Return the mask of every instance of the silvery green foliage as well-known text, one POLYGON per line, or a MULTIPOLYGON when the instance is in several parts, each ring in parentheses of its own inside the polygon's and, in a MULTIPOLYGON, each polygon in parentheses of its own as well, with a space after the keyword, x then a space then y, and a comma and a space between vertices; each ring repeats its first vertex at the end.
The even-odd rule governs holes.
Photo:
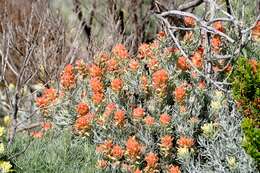
MULTIPOLYGON (((240 124, 243 117, 238 113, 234 103, 221 96, 222 98, 219 105, 220 106, 218 111, 214 110, 218 107, 213 108, 213 107, 209 110, 214 118, 214 129, 211 129, 213 132, 211 136, 205 134, 205 129, 202 130, 202 134, 198 138, 198 155, 190 160, 190 161, 183 164, 183 169, 190 173, 226 173, 230 172, 235 173, 257 173, 258 171, 253 160, 245 152, 241 145, 242 138, 243 138, 240 124)), ((210 103, 214 102, 219 99, 214 98, 210 103)))

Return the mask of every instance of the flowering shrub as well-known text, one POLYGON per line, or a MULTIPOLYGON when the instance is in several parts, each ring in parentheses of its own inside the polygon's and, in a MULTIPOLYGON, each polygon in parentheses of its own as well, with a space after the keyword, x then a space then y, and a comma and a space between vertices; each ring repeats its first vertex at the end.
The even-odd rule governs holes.
MULTIPOLYGON (((205 51, 203 47, 196 47, 189 58, 191 65, 186 57, 182 57, 178 48, 168 48, 165 34, 161 33, 151 44, 140 44, 136 57, 131 57, 122 43, 115 46, 111 53, 103 52, 97 55, 93 63, 85 64, 83 60, 78 60, 74 66, 70 65, 66 66, 61 76, 61 90, 59 94, 43 94, 44 100, 49 100, 44 104, 39 104, 38 98, 37 103, 38 107, 53 104, 52 112, 46 112, 51 116, 45 116, 53 121, 59 127, 72 127, 76 135, 87 136, 94 142, 99 159, 97 163, 98 169, 109 172, 119 170, 125 172, 144 172, 148 173, 159 172, 171 173, 190 172, 203 172, 214 171, 253 170, 253 165, 251 161, 245 154, 238 144, 239 137, 235 136, 235 140, 227 146, 219 144, 226 143, 226 135, 233 136, 231 132, 227 133, 229 127, 238 130, 239 118, 234 113, 234 104, 228 100, 229 96, 209 84, 204 77, 191 68, 194 67, 203 72, 205 51), (231 113, 235 120, 227 118, 231 113), (214 166, 210 167, 214 163, 222 167, 214 166), (213 154, 214 149, 218 154, 213 154), (230 121, 233 125, 227 125, 230 121)), ((220 72, 216 70, 215 76, 229 76, 229 70, 220 72)), ((221 44, 212 44, 213 48, 217 51, 221 51, 221 44)), ((220 31, 225 30, 219 22, 213 25, 220 31)), ((192 26, 195 24, 189 18, 185 19, 187 24, 192 26)))

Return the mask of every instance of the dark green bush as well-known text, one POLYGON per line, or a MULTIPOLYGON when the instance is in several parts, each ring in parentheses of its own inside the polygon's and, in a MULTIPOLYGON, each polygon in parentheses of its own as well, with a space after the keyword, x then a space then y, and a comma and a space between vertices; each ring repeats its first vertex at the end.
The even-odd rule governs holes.
POLYGON ((233 95, 238 104, 240 110, 244 116, 241 126, 244 133, 244 139, 242 144, 248 154, 252 156, 256 160, 259 165, 260 161, 260 153, 259 149, 260 143, 260 88, 260 69, 259 71, 260 64, 259 60, 253 59, 249 59, 244 57, 240 57, 237 62, 235 66, 234 71, 232 75, 233 85, 233 95))

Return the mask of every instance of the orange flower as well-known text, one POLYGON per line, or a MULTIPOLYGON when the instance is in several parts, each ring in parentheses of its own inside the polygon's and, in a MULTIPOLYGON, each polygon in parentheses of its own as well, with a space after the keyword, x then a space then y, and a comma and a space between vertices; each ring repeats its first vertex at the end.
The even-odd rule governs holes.
POLYGON ((151 126, 154 125, 155 121, 155 119, 154 118, 150 116, 146 116, 144 120, 144 121, 147 126, 151 126))
POLYGON ((146 164, 147 162, 147 167, 152 168, 156 167, 156 165, 159 159, 156 154, 155 154, 152 152, 151 152, 147 154, 145 158, 146 164))
POLYGON ((65 66, 63 73, 61 75, 61 84, 64 89, 70 89, 74 87, 76 82, 75 76, 73 70, 73 66, 71 64, 67 64, 69 65, 65 66))
POLYGON ((179 146, 180 147, 184 147, 191 148, 193 146, 194 142, 194 140, 192 138, 188 137, 181 136, 177 141, 177 143, 179 146))
POLYGON ((111 151, 111 156, 117 159, 118 159, 122 158, 124 154, 124 150, 118 145, 114 145, 111 151))
POLYGON ((250 66, 251 65, 253 73, 255 74, 257 71, 257 61, 254 59, 250 59, 249 62, 250 66))
POLYGON ((114 103, 110 103, 106 106, 104 114, 107 118, 115 109, 116 107, 116 104, 114 103))
POLYGON ((153 86, 157 89, 162 89, 160 88, 164 89, 166 87, 169 77, 167 71, 163 69, 162 69, 160 70, 159 70, 154 73, 153 72, 152 78, 153 82, 153 86))
POLYGON ((98 104, 102 102, 104 98, 104 94, 101 92, 94 92, 92 96, 92 100, 94 104, 98 104))
POLYGON ((213 27, 217 30, 221 32, 224 32, 224 28, 222 22, 221 21, 217 21, 213 23, 213 27))
POLYGON ((112 50, 112 53, 116 56, 120 57, 120 58, 124 59, 129 57, 128 51, 127 50, 123 44, 117 44, 117 46, 116 44, 112 50))
POLYGON ((133 118, 138 119, 140 119, 144 117, 145 113, 143 108, 139 107, 137 109, 136 107, 133 111, 133 118))
POLYGON ((198 87, 201 89, 205 89, 206 88, 206 84, 205 80, 200 80, 198 87))
POLYGON ((89 108, 87 104, 85 103, 79 103, 76 108, 76 111, 80 116, 85 115, 89 112, 89 108))
POLYGON ((212 39, 211 38, 211 43, 213 50, 213 51, 218 52, 220 50, 221 44, 221 37, 218 35, 214 35, 212 39))
POLYGON ((125 111, 121 110, 119 110, 115 112, 114 119, 116 123, 116 125, 123 125, 125 117, 125 111))
POLYGON ((151 58, 148 63, 148 67, 152 70, 155 70, 158 66, 158 60, 155 58, 151 58))
POLYGON ((145 58, 149 58, 154 57, 154 56, 153 52, 148 44, 144 43, 140 45, 138 49, 138 57, 142 59, 145 58))
POLYGON ((141 82, 141 89, 144 89, 142 90, 147 91, 148 87, 148 80, 146 76, 144 74, 143 76, 141 76, 140 80, 141 80, 140 84, 141 82))
POLYGON ((88 113, 88 114, 77 118, 75 124, 75 128, 77 131, 88 130, 90 128, 90 124, 94 117, 91 113, 88 113))
POLYGON ((166 37, 166 33, 164 31, 160 31, 157 35, 157 38, 160 40, 164 39, 166 37))
POLYGON ((137 71, 139 67, 139 62, 136 60, 132 59, 129 63, 129 66, 132 71, 137 71))
POLYGON ((172 145, 172 143, 173 139, 170 135, 166 135, 162 137, 161 138, 161 147, 168 149, 172 148, 173 143, 172 145))
POLYGON ((171 118, 168 114, 164 113, 165 114, 160 115, 160 120, 161 124, 166 125, 167 125, 171 122, 171 118))
POLYGON ((181 171, 179 167, 179 166, 170 165, 169 168, 168 173, 181 173, 181 171))
POLYGON ((51 88, 45 88, 41 97, 37 97, 36 100, 36 105, 40 108, 42 108, 48 106, 53 102, 55 101, 57 97, 57 93, 55 89, 51 88))
POLYGON ((252 37, 254 41, 259 41, 260 39, 260 20, 258 20, 256 24, 252 29, 252 37))
POLYGON ((38 138, 39 139, 43 137, 43 132, 41 131, 35 131, 31 133, 31 136, 35 138, 38 138))
POLYGON ((201 56, 200 52, 196 51, 196 53, 195 51, 191 58, 191 60, 194 66, 197 68, 201 69, 203 67, 203 63, 202 54, 201 56))
POLYGON ((138 168, 133 172, 136 173, 142 173, 142 171, 138 168))
POLYGON ((52 123, 48 122, 43 122, 42 124, 42 128, 46 131, 52 128, 52 123))
POLYGON ((97 164, 97 168, 98 167, 102 169, 104 169, 108 166, 108 162, 105 160, 98 160, 97 164))
POLYGON ((177 102, 182 102, 186 94, 186 89, 182 86, 178 86, 180 87, 176 87, 174 92, 175 96, 177 102))
POLYGON ((182 56, 178 58, 177 63, 177 67, 184 71, 187 71, 185 70, 189 69, 189 64, 187 62, 187 58, 183 56, 182 56))
POLYGON ((116 59, 112 58, 106 62, 106 67, 108 71, 114 71, 118 69, 118 61, 117 63, 116 59))
POLYGON ((194 27, 196 23, 195 22, 194 18, 187 16, 185 16, 184 19, 184 24, 189 27, 194 27))
POLYGON ((141 150, 141 146, 135 138, 136 137, 129 137, 126 143, 126 147, 127 153, 128 154, 130 158, 135 159, 140 155, 141 150))
POLYGON ((87 67, 83 60, 84 59, 80 59, 75 62, 76 66, 76 69, 80 75, 85 76, 87 73, 88 72, 87 67))
POLYGON ((117 92, 121 90, 123 86, 123 81, 121 79, 117 78, 115 79, 113 79, 111 83, 112 90, 113 90, 117 92))
POLYGON ((103 144, 98 145, 98 147, 96 149, 97 152, 106 154, 109 153, 113 145, 113 141, 111 140, 105 140, 103 144))
POLYGON ((96 78, 91 78, 89 81, 90 86, 93 92, 102 92, 103 90, 103 85, 99 78, 95 77, 96 78))
POLYGON ((96 65, 95 64, 91 64, 89 68, 89 72, 91 77, 100 77, 102 74, 102 69, 96 65))
POLYGON ((109 59, 110 58, 108 53, 106 52, 101 52, 98 57, 96 62, 99 64, 107 62, 109 59))

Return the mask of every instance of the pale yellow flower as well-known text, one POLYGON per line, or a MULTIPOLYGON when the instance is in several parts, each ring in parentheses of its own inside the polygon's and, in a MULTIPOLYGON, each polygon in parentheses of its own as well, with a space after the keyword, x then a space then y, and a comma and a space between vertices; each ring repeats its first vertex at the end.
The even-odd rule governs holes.
POLYGON ((10 125, 11 121, 11 120, 10 116, 6 115, 3 120, 5 125, 8 126, 10 125))
POLYGON ((189 149, 186 147, 181 147, 177 149, 177 154, 178 158, 185 159, 189 157, 189 149))
POLYGON ((4 127, 0 127, 0 137, 3 136, 4 132, 4 127))
POLYGON ((208 123, 204 124, 201 128, 203 132, 203 135, 206 137, 212 137, 214 135, 215 129, 213 123, 208 123))
POLYGON ((3 173, 7 173, 11 171, 11 168, 12 166, 9 161, 0 161, 0 169, 3 173))
POLYGON ((236 169, 237 165, 237 162, 235 157, 231 156, 232 157, 228 157, 226 158, 229 168, 232 170, 236 169))
POLYGON ((0 153, 1 155, 4 151, 5 150, 4 145, 3 143, 0 143, 0 153))

